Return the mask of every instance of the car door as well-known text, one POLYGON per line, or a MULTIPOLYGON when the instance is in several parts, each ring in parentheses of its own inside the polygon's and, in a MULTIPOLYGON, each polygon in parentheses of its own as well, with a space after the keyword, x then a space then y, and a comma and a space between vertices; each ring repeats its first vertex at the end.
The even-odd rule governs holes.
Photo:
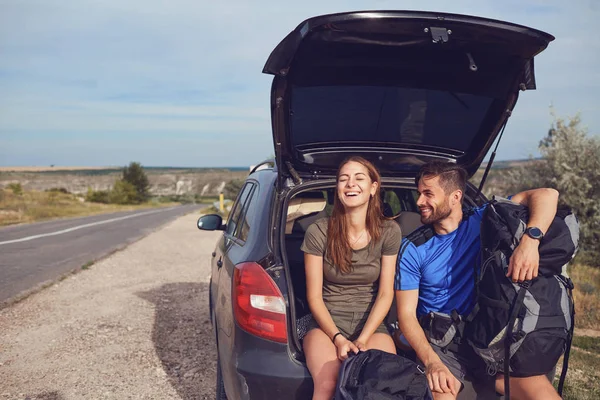
POLYGON ((230 215, 223 237, 223 253, 221 258, 215 263, 218 275, 218 293, 215 300, 215 309, 217 325, 217 334, 219 357, 223 374, 223 378, 226 388, 230 377, 233 369, 231 365, 231 354, 233 346, 233 338, 234 320, 232 304, 232 278, 235 265, 243 261, 242 256, 244 252, 243 248, 249 234, 248 211, 258 192, 258 184, 254 181, 248 181, 242 188, 230 215))
POLYGON ((249 196, 254 187, 254 182, 248 182, 242 187, 230 214, 226 225, 226 229, 220 242, 215 261, 213 264, 213 277, 217 276, 217 287, 214 306, 218 330, 227 337, 231 336, 232 322, 231 307, 224 307, 226 303, 230 305, 231 287, 231 282, 226 281, 231 278, 231 272, 226 272, 235 266, 236 260, 232 261, 228 253, 234 243, 238 240, 236 237, 244 212, 246 203, 248 203, 249 196))

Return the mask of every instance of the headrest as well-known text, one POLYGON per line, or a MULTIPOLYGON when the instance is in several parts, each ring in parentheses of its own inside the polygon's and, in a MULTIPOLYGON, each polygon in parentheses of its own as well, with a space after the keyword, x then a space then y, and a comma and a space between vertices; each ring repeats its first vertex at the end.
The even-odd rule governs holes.
POLYGON ((421 221, 421 216, 419 213, 407 211, 403 211, 395 218, 396 222, 400 225, 403 238, 418 228, 423 225, 421 221))
POLYGON ((295 197, 289 201, 287 213, 285 234, 291 234, 294 221, 299 218, 306 215, 324 210, 326 206, 326 201, 321 192, 317 192, 321 195, 319 199, 314 196, 309 197, 304 195, 311 192, 302 193, 302 197, 295 197))

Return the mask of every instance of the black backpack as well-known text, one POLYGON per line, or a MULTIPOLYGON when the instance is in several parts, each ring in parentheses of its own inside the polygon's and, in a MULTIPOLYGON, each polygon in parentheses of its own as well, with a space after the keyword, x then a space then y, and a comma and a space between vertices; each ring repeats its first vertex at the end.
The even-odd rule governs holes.
POLYGON ((426 376, 423 369, 414 362, 404 357, 379 350, 372 349, 348 357, 341 365, 334 400, 382 400, 395 399, 418 400, 433 400, 426 376))
POLYGON ((520 283, 514 283, 506 276, 509 260, 525 231, 529 215, 527 207, 502 199, 496 198, 487 205, 481 224, 481 268, 476 277, 476 306, 466 322, 465 338, 477 354, 485 361, 490 376, 502 371, 505 377, 505 398, 510 398, 509 375, 523 377, 547 374, 554 369, 561 355, 565 354, 558 391, 561 395, 568 364, 568 360, 574 325, 574 307, 572 295, 573 283, 566 275, 566 265, 577 252, 579 226, 573 213, 567 208, 559 209, 553 222, 539 245, 540 258, 538 278, 520 283))

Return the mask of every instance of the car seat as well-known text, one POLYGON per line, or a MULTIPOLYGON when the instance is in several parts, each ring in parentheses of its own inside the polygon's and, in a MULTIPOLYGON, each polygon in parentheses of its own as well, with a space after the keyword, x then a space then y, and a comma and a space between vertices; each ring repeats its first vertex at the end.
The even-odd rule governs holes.
POLYGON ((394 218, 396 222, 400 225, 403 237, 405 237, 411 233, 416 229, 422 225, 421 218, 420 214, 415 212, 407 211, 401 211, 398 216, 394 218))
POLYGON ((327 204, 323 192, 318 191, 300 193, 289 201, 286 217, 285 242, 285 246, 292 285, 294 290, 296 318, 300 318, 309 313, 306 297, 306 279, 304 267, 304 253, 300 248, 303 242, 305 233, 309 226, 319 219, 327 216, 325 208, 327 204))

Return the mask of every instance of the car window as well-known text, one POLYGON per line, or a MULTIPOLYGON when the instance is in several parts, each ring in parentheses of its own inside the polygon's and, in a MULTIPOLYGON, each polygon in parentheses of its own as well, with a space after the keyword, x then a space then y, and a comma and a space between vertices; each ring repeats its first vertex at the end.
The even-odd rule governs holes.
POLYGON ((233 236, 236 231, 242 211, 250 193, 252 191, 254 184, 249 182, 245 184, 239 194, 233 209, 229 217, 227 224, 226 234, 233 236))
POLYGON ((401 210, 402 212, 400 201, 395 191, 391 190, 386 190, 383 197, 384 205, 384 215, 385 213, 385 209, 388 208, 392 216, 396 216, 401 210))
POLYGON ((307 144, 346 142, 371 142, 391 144, 416 144, 453 149, 465 152, 480 138, 479 133, 487 115, 494 104, 494 97, 440 90, 407 88, 391 86, 343 85, 327 86, 323 85, 307 86, 292 87, 291 103, 293 111, 290 115, 291 139, 294 146, 301 146, 307 144), (460 131, 460 135, 447 133, 460 131))
POLYGON ((253 190, 249 193, 249 198, 245 201, 244 205, 241 209, 240 218, 233 235, 242 241, 246 241, 251 227, 250 224, 250 219, 254 212, 256 201, 258 194, 258 185, 253 185, 253 190))

